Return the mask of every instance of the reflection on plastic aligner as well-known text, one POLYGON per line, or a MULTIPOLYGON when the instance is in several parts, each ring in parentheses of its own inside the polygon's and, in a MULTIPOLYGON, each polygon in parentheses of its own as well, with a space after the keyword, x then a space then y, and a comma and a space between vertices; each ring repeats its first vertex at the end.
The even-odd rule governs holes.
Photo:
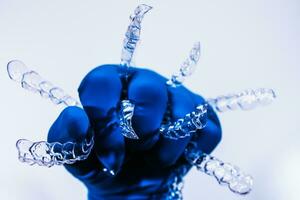
POLYGON ((205 127, 206 126, 207 116, 207 104, 203 104, 205 105, 201 105, 197 106, 196 110, 192 112, 187 114, 184 118, 179 119, 172 124, 168 124, 162 125, 160 129, 160 133, 166 138, 175 139, 187 137, 191 135, 196 132, 196 131, 205 127))
POLYGON ((225 163, 222 161, 210 155, 205 154, 193 147, 195 146, 191 142, 185 150, 185 155, 186 159, 190 164, 194 166, 199 170, 211 176, 215 177, 220 185, 227 185, 232 192, 242 195, 248 194, 252 189, 253 182, 253 178, 249 175, 245 174, 238 168, 229 163, 225 163))
POLYGON ((94 145, 94 140, 92 136, 90 139, 86 139, 80 143, 73 142, 59 143, 60 142, 49 143, 45 141, 33 142, 25 139, 21 139, 17 141, 16 146, 18 150, 18 156, 20 161, 27 163, 31 165, 37 164, 41 166, 52 167, 53 165, 72 164, 77 161, 81 161, 87 159, 94 145))
POLYGON ((131 21, 126 32, 124 41, 123 42, 123 47, 121 57, 121 65, 129 67, 131 63, 135 49, 139 40, 140 40, 141 24, 142 20, 144 16, 148 11, 152 9, 152 7, 144 4, 140 4, 134 11, 134 14, 129 17, 131 21))
POLYGON ((224 112, 230 110, 238 110, 236 109, 248 110, 256 108, 259 105, 267 105, 271 103, 276 97, 275 92, 271 89, 264 88, 261 88, 257 89, 253 89, 245 90, 239 93, 221 96, 218 97, 214 99, 208 99, 207 101, 216 111, 220 112, 224 112))
POLYGON ((120 127, 124 136, 131 139, 139 139, 132 126, 132 122, 131 122, 134 112, 134 104, 132 103, 128 100, 124 100, 121 102, 120 115, 119 117, 120 121, 120 127))
POLYGON ((200 57, 200 51, 201 49, 200 42, 196 42, 190 52, 189 56, 181 65, 179 73, 172 75, 171 79, 167 81, 167 84, 174 87, 181 85, 184 81, 186 77, 190 76, 195 70, 200 57))
POLYGON ((42 97, 50 99, 54 104, 63 104, 66 106, 80 106, 80 103, 74 99, 74 98, 69 95, 68 95, 60 88, 53 85, 53 84, 46 80, 42 77, 36 72, 29 69, 23 62, 17 60, 13 60, 8 63, 7 67, 7 71, 10 78, 15 81, 21 83, 21 86, 25 89, 29 90, 33 92, 39 93, 42 97))

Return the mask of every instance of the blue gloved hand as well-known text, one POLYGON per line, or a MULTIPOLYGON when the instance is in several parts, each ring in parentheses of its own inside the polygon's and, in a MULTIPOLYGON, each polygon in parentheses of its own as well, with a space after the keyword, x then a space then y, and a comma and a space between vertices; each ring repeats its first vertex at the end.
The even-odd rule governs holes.
MULTIPOLYGON (((186 163, 183 152, 191 137, 175 140, 167 139, 158 134, 158 130, 162 123, 168 104, 170 105, 172 122, 194 110, 196 106, 204 102, 204 99, 182 86, 176 88, 168 87, 166 83, 167 79, 152 71, 144 69, 130 68, 130 76, 127 83, 122 82, 120 78, 120 65, 103 65, 89 72, 83 80, 78 91, 84 110, 78 107, 67 107, 62 112, 49 130, 48 142, 56 142, 79 141, 85 137, 90 127, 95 131, 95 145, 88 159, 71 165, 65 165, 67 170, 86 185, 89 199, 162 199, 167 190, 166 181, 175 168, 186 163), (135 104, 133 120, 133 127, 140 139, 132 140, 124 137, 118 125, 118 106, 125 92, 129 100, 135 104), (111 170, 117 175, 113 176, 106 172, 111 170), (103 171, 104 167, 109 170, 103 171)), ((201 135, 196 142, 200 150, 209 154, 221 140, 221 129, 219 121, 213 110, 209 107, 207 126, 199 131, 201 135)))

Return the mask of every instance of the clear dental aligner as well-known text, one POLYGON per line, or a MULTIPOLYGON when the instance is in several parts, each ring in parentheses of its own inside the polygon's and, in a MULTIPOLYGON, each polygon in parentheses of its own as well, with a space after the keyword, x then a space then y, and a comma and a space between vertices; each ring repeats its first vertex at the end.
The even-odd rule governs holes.
POLYGON ((132 126, 132 118, 134 114, 134 111, 135 105, 128 100, 124 99, 126 100, 122 100, 120 104, 119 115, 119 127, 120 125, 122 135, 130 139, 133 139, 138 140, 139 138, 132 126))
MULTIPOLYGON (((134 14, 130 16, 131 21, 126 32, 121 57, 121 65, 125 66, 129 68, 131 64, 132 58, 138 42, 140 40, 141 24, 142 20, 144 16, 153 7, 143 4, 141 4, 135 9, 134 14)), ((200 113, 197 108, 196 111, 186 116, 185 119, 180 119, 172 125, 163 125, 160 129, 160 133, 169 138, 176 139, 189 136, 191 131, 191 133, 196 131, 196 130, 205 126, 205 124, 199 126, 200 119, 197 123, 194 118, 198 117, 192 115, 200 113), (193 116, 195 121, 189 121, 193 116), (187 129, 192 130, 184 132, 183 129, 187 129), (180 129, 181 124, 186 127, 180 129)), ((197 63, 200 57, 200 42, 196 42, 191 50, 188 58, 183 62, 181 66, 179 75, 173 75, 171 79, 166 83, 172 86, 176 86, 180 85, 184 81, 185 77, 190 76, 194 71, 197 63)), ((128 101, 121 105, 126 105, 127 110, 131 110, 126 115, 122 114, 125 111, 121 111, 121 118, 120 116, 121 128, 124 136, 133 139, 138 139, 138 137, 131 125, 131 119, 133 115, 134 109, 134 104, 128 101), (125 119, 124 116, 131 116, 129 117, 125 119)), ((125 73, 125 78, 127 75, 125 71, 125 73)))
POLYGON ((196 133, 192 137, 192 138, 186 148, 184 154, 187 163, 179 166, 174 169, 171 174, 166 183, 168 190, 163 199, 172 200, 183 200, 182 190, 184 186, 184 177, 187 173, 191 167, 195 166, 198 170, 203 172, 213 177, 217 180, 220 185, 227 185, 230 190, 235 193, 241 195, 246 195, 251 192, 253 184, 253 178, 249 175, 245 174, 236 167, 229 163, 225 163, 222 161, 210 155, 203 153, 199 148, 196 142, 201 135, 196 133))
POLYGON ((225 112, 225 111, 241 109, 242 110, 250 110, 255 108, 260 105, 267 105, 273 102, 273 101, 276 97, 276 96, 275 92, 271 89, 265 88, 259 88, 257 89, 249 89, 238 93, 226 95, 223 95, 213 99, 208 99, 207 101, 216 111, 221 112, 225 112))
POLYGON ((92 134, 90 134, 89 139, 85 138, 82 142, 69 142, 63 143, 55 142, 51 143, 44 141, 32 142, 25 139, 21 139, 17 141, 16 146, 18 150, 18 157, 20 161, 32 165, 36 164, 42 166, 51 167, 54 165, 73 164, 78 161, 86 160, 88 157, 92 149, 94 144, 94 140, 92 134))
POLYGON ((173 123, 167 124, 162 125, 159 130, 160 134, 167 138, 173 139, 177 139, 187 137, 191 135, 196 132, 196 131, 205 127, 206 126, 207 116, 207 104, 203 104, 196 107, 196 108, 193 112, 189 113, 183 118, 181 118, 177 120, 173 123))
MULTIPOLYGON (((89 129, 89 137, 85 138, 82 142, 74 142, 58 143, 60 142, 49 143, 45 141, 32 142, 26 139, 21 139, 17 141, 16 146, 17 147, 19 160, 23 162, 28 163, 31 165, 37 164, 41 166, 45 166, 50 167, 54 165, 71 164, 75 163, 76 161, 85 160, 90 153, 94 143, 93 135, 89 129)), ((31 91, 39 93, 42 97, 50 99, 54 104, 59 105, 61 104, 65 106, 77 106, 81 107, 81 104, 72 97, 68 95, 60 88, 55 86, 51 83, 40 76, 38 73, 27 68, 25 64, 17 60, 13 60, 8 63, 7 68, 8 74, 11 79, 20 83, 23 88, 31 91)))
MULTIPOLYGON (((245 90, 239 93, 229 95, 225 95, 212 99, 208 99, 207 103, 211 105, 216 111, 220 112, 224 112, 230 110, 235 110, 239 109, 244 110, 248 110, 256 108, 259 105, 267 105, 271 103, 276 97, 275 93, 272 89, 262 88, 257 89, 251 89, 245 90)), ((172 139, 177 139, 186 137, 190 136, 198 130, 204 128, 206 124, 207 116, 207 104, 203 104, 198 106, 193 112, 189 113, 183 118, 178 119, 175 123, 171 124, 166 124, 162 125, 159 131, 165 137, 172 139)))
POLYGON ((196 144, 191 141, 185 150, 185 157, 188 162, 193 166, 194 166, 199 170, 213 177, 217 180, 220 185, 227 185, 230 190, 231 191, 240 195, 245 195, 251 192, 253 184, 253 179, 251 176, 244 173, 237 167, 229 163, 226 163, 210 155, 203 153, 198 149, 196 144))
POLYGON ((79 106, 80 108, 81 104, 78 101, 69 95, 65 93, 62 89, 58 87, 53 85, 53 84, 42 77, 36 72, 32 70, 31 70, 22 62, 18 60, 11 60, 7 65, 7 71, 10 78, 11 79, 22 84, 20 85, 25 89, 29 90, 33 92, 39 93, 42 97, 50 99, 54 104, 61 104, 67 106, 79 106))
POLYGON ((123 100, 121 103, 120 114, 120 118, 119 116, 120 122, 120 127, 124 136, 131 139, 139 139, 132 126, 132 119, 134 112, 134 104, 132 103, 128 100, 123 100))
MULTIPOLYGON (((18 60, 13 60, 8 63, 7 68, 8 74, 10 78, 15 81, 20 83, 23 88, 33 92, 39 93, 42 97, 50 99, 54 104, 59 105, 70 106, 74 106, 83 107, 76 99, 65 93, 63 89, 53 85, 53 84, 42 77, 36 72, 30 69, 22 62, 18 60)), ((127 100, 123 100, 121 103, 120 118, 120 123, 122 130, 122 134, 126 137, 133 139, 138 139, 138 137, 135 133, 131 125, 131 119, 133 115, 134 105, 127 100)))
MULTIPOLYGON (((134 13, 130 17, 130 23, 125 34, 125 37, 123 41, 123 47, 121 55, 121 66, 126 67, 125 71, 120 76, 126 80, 127 80, 128 76, 128 70, 131 64, 133 58, 134 52, 140 39, 141 27, 141 23, 145 14, 153 8, 145 4, 142 4, 135 8, 134 13)), ((133 139, 139 139, 132 126, 131 119, 133 115, 134 109, 134 104, 128 100, 124 100, 121 102, 120 119, 120 125, 123 135, 128 138, 133 139)))
POLYGON ((201 49, 200 42, 196 42, 193 46, 187 59, 182 63, 178 74, 173 74, 170 79, 170 80, 167 81, 167 85, 169 85, 173 87, 176 87, 182 84, 186 78, 187 77, 191 76, 195 70, 198 62, 200 58, 200 51, 201 49))
MULTIPOLYGON (((49 143, 45 141, 34 142, 24 139, 17 140, 17 147, 19 156, 19 160, 31 164, 37 163, 38 165, 50 167, 54 165, 67 164, 71 164, 78 160, 83 160, 87 158, 90 151, 93 147, 93 135, 92 138, 79 144, 71 142, 68 142, 64 144, 56 143, 49 143), (65 148, 69 148, 73 146, 76 154, 66 154, 67 152, 65 148), (42 151, 43 155, 35 154, 42 151), (81 151, 75 150, 79 148, 83 150, 81 151), (89 150, 85 150, 88 146, 89 150), (76 157, 69 156, 71 155, 76 157)), ((42 97, 50 99, 55 105, 74 106, 83 107, 80 103, 72 97, 64 92, 61 88, 57 87, 42 77, 35 71, 30 70, 23 62, 16 60, 8 62, 7 69, 10 79, 20 83, 23 88, 33 92, 39 93, 42 97)), ((134 105, 127 100, 123 100, 121 103, 120 118, 120 125, 122 129, 121 133, 126 137, 134 139, 138 139, 138 138, 131 126, 131 119, 133 115, 134 105)))
POLYGON ((140 4, 134 11, 134 14, 131 15, 130 18, 131 21, 126 32, 124 41, 123 42, 123 47, 121 57, 121 65, 128 67, 131 65, 132 60, 135 49, 140 39, 141 27, 141 23, 144 16, 148 11, 152 9, 152 7, 144 4, 140 4))

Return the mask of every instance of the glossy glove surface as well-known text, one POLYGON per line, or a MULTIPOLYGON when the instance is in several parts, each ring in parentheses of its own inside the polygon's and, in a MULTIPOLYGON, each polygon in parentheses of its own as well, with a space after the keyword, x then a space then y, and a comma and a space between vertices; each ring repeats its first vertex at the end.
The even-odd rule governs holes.
MULTIPOLYGON (((94 69, 88 73, 81 83, 78 90, 81 102, 84 108, 70 107, 65 108, 49 130, 48 142, 80 141, 86 136, 89 126, 95 131, 95 147, 87 160, 70 165, 65 165, 67 170, 87 186, 89 199, 162 199, 161 195, 167 192, 166 181, 175 168, 186 163, 182 154, 191 137, 175 140, 167 139, 158 134, 158 130, 162 123, 167 107, 171 108, 171 121, 184 117, 188 113, 194 110, 196 106, 204 102, 203 98, 191 92, 183 86, 172 88, 166 85, 166 78, 150 70, 134 68, 130 68, 130 76, 126 83, 120 79, 120 65, 104 65, 94 69), (118 115, 119 103, 125 95, 135 106, 133 121, 133 127, 140 139, 135 141, 124 137, 118 125, 119 120, 118 115), (111 169, 117 175, 113 176, 109 173, 111 169), (103 171, 103 167, 108 170, 103 171)), ((200 136, 196 142, 200 150, 209 154, 221 140, 221 129, 219 121, 215 113, 209 108, 209 119, 206 127, 199 131, 200 136)))

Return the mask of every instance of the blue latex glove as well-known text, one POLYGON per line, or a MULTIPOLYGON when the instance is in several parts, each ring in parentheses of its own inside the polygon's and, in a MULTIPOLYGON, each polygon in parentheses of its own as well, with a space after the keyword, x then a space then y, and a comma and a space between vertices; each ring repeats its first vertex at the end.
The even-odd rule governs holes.
MULTIPOLYGON (((126 84, 121 82, 120 75, 120 65, 103 65, 89 72, 83 80, 78 90, 81 102, 84 108, 70 107, 65 108, 49 130, 48 142, 62 142, 82 140, 86 135, 90 126, 95 132, 95 146, 87 160, 64 166, 74 176, 84 183, 88 190, 88 198, 92 200, 97 199, 163 199, 163 195, 167 190, 166 181, 175 168, 186 163, 183 154, 185 148, 191 138, 187 137, 182 139, 173 140, 162 137, 158 132, 168 105, 170 104, 172 121, 183 117, 188 113, 194 110, 196 106, 204 102, 204 99, 182 86, 175 88, 169 87, 165 84, 167 79, 152 71, 144 69, 130 68, 130 76, 126 84), (125 90, 129 100, 135 104, 133 120, 133 128, 141 140, 132 140, 124 137, 118 125, 118 107, 125 90), (104 167, 115 172, 115 177, 103 171, 104 167)), ((196 142, 200 150, 209 154, 221 140, 221 129, 219 121, 215 113, 209 108, 209 118, 206 127, 200 131, 201 135, 196 142)))

